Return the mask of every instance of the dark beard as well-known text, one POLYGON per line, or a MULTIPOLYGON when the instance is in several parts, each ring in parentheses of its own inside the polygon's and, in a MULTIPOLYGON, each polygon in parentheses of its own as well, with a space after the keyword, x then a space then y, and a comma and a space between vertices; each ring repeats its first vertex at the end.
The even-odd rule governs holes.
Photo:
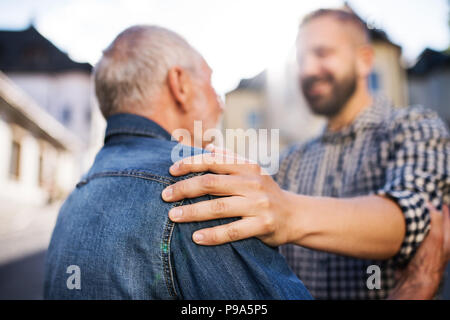
POLYGON ((350 74, 338 83, 332 74, 328 73, 322 76, 311 76, 301 80, 301 86, 304 96, 312 111, 316 114, 330 118, 336 116, 342 110, 344 106, 356 90, 356 76, 354 72, 350 74), (313 95, 309 93, 310 89, 318 81, 326 81, 331 84, 332 88, 331 92, 328 96, 313 95))

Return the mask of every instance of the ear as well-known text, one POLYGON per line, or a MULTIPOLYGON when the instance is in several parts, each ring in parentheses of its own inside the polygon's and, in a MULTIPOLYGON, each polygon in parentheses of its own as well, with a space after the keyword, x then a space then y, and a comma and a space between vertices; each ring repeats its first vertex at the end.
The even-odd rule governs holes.
POLYGON ((374 51, 373 47, 369 45, 365 45, 358 48, 357 59, 357 64, 358 74, 362 77, 367 77, 372 71, 373 66, 374 62, 374 51))
POLYGON ((178 66, 176 66, 169 69, 168 73, 167 82, 170 92, 174 100, 179 107, 185 112, 189 110, 191 96, 192 92, 192 83, 191 78, 187 71, 182 68, 178 66))

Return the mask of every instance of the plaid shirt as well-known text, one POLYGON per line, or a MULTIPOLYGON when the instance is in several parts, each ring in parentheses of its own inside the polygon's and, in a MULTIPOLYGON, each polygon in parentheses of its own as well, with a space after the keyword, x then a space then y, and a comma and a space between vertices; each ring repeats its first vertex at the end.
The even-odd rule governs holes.
POLYGON ((383 195, 395 200, 405 215, 406 227, 406 234, 399 252, 393 259, 381 261, 357 259, 310 249, 295 245, 287 245, 280 247, 280 251, 286 258, 289 265, 304 283, 316 299, 384 299, 395 285, 395 271, 410 259, 428 231, 430 219, 426 203, 429 202, 440 210, 443 202, 448 204, 450 200, 450 143, 448 129, 435 113, 420 107, 415 107, 396 109, 381 101, 375 101, 374 105, 364 110, 351 125, 338 132, 325 132, 319 137, 305 144, 290 148, 281 161, 280 169, 275 178, 282 188, 299 194, 343 198, 355 197, 365 195, 383 195), (378 265, 381 270, 381 289, 368 290, 367 281, 372 272, 367 271, 370 265, 378 265))

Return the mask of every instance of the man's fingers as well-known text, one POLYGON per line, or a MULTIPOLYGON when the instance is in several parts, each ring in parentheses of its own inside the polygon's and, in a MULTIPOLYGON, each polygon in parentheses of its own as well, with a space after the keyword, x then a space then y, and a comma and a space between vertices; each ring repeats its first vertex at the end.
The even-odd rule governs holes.
POLYGON ((243 157, 229 149, 225 148, 221 148, 213 145, 214 144, 210 144, 206 146, 205 149, 206 150, 217 156, 218 155, 224 155, 228 157, 235 158, 245 162, 248 162, 248 159, 244 158, 246 157, 243 157))
POLYGON ((206 201, 199 202, 191 205, 179 206, 174 208, 169 211, 169 218, 175 222, 187 222, 211 220, 221 218, 244 216, 247 213, 251 212, 252 209, 245 198, 240 196, 233 196, 231 197, 227 197, 206 201))
POLYGON ((192 238, 195 243, 202 245, 217 245, 235 241, 244 239, 252 237, 258 235, 258 218, 254 217, 255 218, 249 218, 243 219, 227 224, 211 228, 203 229, 195 232, 192 238))
POLYGON ((228 149, 224 148, 217 147, 212 144, 210 144, 206 146, 205 149, 206 150, 212 153, 217 154, 222 154, 230 156, 237 156, 235 153, 228 149))
POLYGON ((189 179, 179 181, 165 188, 162 193, 162 197, 164 201, 172 202, 181 200, 187 198, 194 198, 209 194, 218 196, 233 195, 237 195, 238 190, 242 189, 243 184, 242 179, 236 176, 209 174, 199 176, 193 177, 189 179))
POLYGON ((182 159, 183 160, 178 161, 171 166, 169 170, 173 176, 181 176, 190 173, 201 172, 205 172, 207 171, 219 174, 235 174, 248 172, 250 170, 259 171, 259 166, 255 163, 241 157, 222 154, 209 153, 207 154, 202 154, 182 159))

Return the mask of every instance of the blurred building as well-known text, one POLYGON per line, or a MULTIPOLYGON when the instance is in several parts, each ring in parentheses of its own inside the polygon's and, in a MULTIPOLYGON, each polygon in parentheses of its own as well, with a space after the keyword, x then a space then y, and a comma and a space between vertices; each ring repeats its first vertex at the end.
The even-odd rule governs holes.
POLYGON ((0 207, 3 202, 30 205, 42 205, 53 199, 59 198, 67 194, 73 186, 78 176, 76 155, 82 148, 82 141, 45 111, 6 76, 0 72, 0 155, 0 207))
POLYGON ((27 29, 16 31, 6 30, 0 31, 0 69, 7 77, 33 100, 35 105, 44 113, 56 119, 52 124, 60 123, 72 134, 78 137, 79 148, 64 147, 70 150, 74 149, 77 153, 73 155, 77 161, 72 173, 78 177, 90 166, 95 154, 102 144, 103 134, 105 123, 98 109, 94 95, 91 77, 92 67, 89 63, 81 63, 73 61, 69 56, 58 48, 36 30, 31 24, 27 29))
POLYGON ((90 138, 92 111, 93 104, 92 100, 90 75, 92 68, 91 64, 74 62, 64 53, 38 32, 35 27, 31 26, 24 30, 18 31, 0 31, 0 69, 50 114, 81 138, 83 142, 87 144, 90 138))
MULTIPOLYGON (((299 89, 296 55, 296 48, 293 47, 286 60, 278 65, 269 67, 254 78, 241 80, 236 89, 226 94, 226 106, 223 124, 224 128, 270 128, 280 129, 280 141, 281 149, 290 144, 304 141, 318 134, 324 125, 324 119, 311 113, 299 89)), ((391 41, 383 30, 373 28, 369 29, 375 53, 375 62, 373 71, 369 79, 369 87, 374 94, 383 96, 389 100, 396 106, 408 106, 407 85, 407 75, 401 59, 401 47, 391 41)), ((352 10, 348 6, 346 10, 352 10)))
POLYGON ((440 52, 427 48, 422 52, 414 66, 408 69, 409 91, 410 104, 419 104, 435 110, 447 123, 450 127, 450 109, 449 105, 450 99, 450 53, 440 52))

